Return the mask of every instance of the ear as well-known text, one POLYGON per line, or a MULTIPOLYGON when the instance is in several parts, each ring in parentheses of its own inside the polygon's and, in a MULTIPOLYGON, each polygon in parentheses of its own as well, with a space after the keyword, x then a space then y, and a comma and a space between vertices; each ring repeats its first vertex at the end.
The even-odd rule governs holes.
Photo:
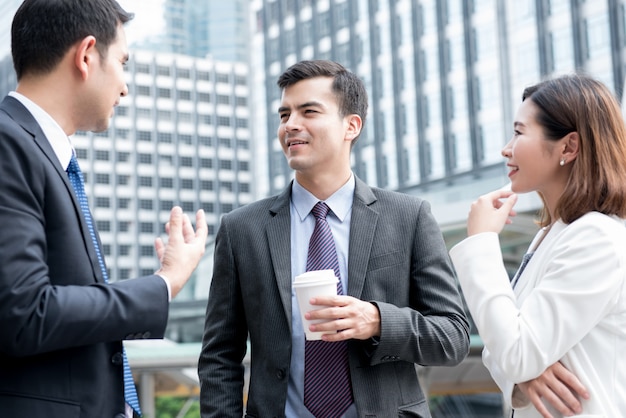
POLYGON ((580 140, 578 132, 571 132, 563 138, 563 143, 562 158, 564 158, 567 163, 571 162, 575 160, 578 154, 579 150, 579 146, 580 140))
POLYGON ((90 35, 84 38, 76 44, 74 52, 74 63, 82 78, 84 80, 89 76, 90 69, 99 59, 99 53, 96 48, 96 38, 90 35))
POLYGON ((346 131, 345 140, 352 142, 360 134, 362 127, 362 120, 360 116, 356 114, 353 114, 346 117, 348 126, 346 131))

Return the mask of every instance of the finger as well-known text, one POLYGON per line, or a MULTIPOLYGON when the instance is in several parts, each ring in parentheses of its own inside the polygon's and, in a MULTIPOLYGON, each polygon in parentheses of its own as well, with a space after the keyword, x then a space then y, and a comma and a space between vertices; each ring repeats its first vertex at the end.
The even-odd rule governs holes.
POLYGON ((189 242, 195 238, 195 233, 189 217, 186 213, 182 217, 182 229, 183 237, 185 242, 189 242))
POLYGON ((182 209, 178 206, 176 206, 171 209, 168 225, 169 223, 169 229, 168 234, 170 240, 175 239, 182 235, 183 223, 183 214, 182 209))
MULTIPOLYGON (((559 362, 553 366, 553 371, 557 376, 571 391, 585 399, 589 399, 589 394, 586 388, 578 378, 564 366, 559 362)), ((578 400, 575 401, 579 404, 578 400)))
POLYGON ((205 239, 208 235, 208 226, 207 224, 204 210, 201 209, 196 212, 196 234, 195 234, 197 238, 205 239))
POLYGON ((163 241, 160 237, 157 237, 154 244, 156 253, 159 260, 162 261, 164 255, 165 249, 165 245, 163 241))

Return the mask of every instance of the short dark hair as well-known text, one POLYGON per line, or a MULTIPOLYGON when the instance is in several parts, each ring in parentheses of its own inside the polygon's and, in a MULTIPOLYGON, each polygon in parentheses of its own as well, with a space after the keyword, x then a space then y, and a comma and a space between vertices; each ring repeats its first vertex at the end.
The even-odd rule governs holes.
POLYGON ((333 78, 332 90, 335 94, 338 100, 339 111, 342 116, 357 114, 361 119, 364 126, 368 108, 368 99, 366 90, 363 82, 357 75, 348 70, 340 64, 329 60, 304 60, 293 65, 283 72, 278 79, 277 84, 282 90, 300 81, 318 77, 329 77, 333 78))
POLYGON ((116 40, 118 24, 124 24, 133 18, 133 15, 127 12, 114 0, 24 0, 14 16, 11 32, 11 43, 13 62, 18 81, 24 74, 46 74, 55 68, 72 45, 91 34, 97 39, 96 47, 101 57, 105 57, 111 43, 116 40))

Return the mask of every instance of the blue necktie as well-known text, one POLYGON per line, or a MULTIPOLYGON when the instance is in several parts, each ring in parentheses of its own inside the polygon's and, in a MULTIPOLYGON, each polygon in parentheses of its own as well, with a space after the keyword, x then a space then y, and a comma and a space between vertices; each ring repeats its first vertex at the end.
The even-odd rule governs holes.
MULTIPOLYGON (((75 155, 72 155, 67 171, 70 182, 74 190, 90 234, 104 279, 108 284, 108 275, 104 261, 97 238, 88 204, 87 197, 84 188, 84 179, 75 155)), ((124 389, 125 401, 132 407, 135 412, 141 416, 141 411, 137 394, 134 382, 126 354, 124 348, 123 353, 124 381, 124 389)))
MULTIPOLYGON (((317 418, 336 418, 341 417, 353 402, 347 347, 347 341, 335 342, 327 342, 319 340, 305 341, 305 367, 304 390, 304 403, 308 410, 317 418)), ((314 270, 333 269, 336 276, 340 278, 339 264, 332 232, 326 218, 330 208, 323 202, 318 202, 311 211, 315 218, 315 226, 309 244, 306 271, 314 270)), ((338 294, 344 294, 340 279, 337 284, 338 294)))

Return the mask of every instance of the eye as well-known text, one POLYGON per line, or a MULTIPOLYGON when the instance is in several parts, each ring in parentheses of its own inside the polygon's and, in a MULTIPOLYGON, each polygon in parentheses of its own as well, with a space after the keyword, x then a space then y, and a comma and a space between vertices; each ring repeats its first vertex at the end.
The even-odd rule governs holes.
POLYGON ((280 113, 279 116, 280 120, 284 122, 285 120, 289 118, 289 114, 287 113, 280 113))
POLYGON ((521 132, 517 130, 514 130, 514 137, 516 137, 522 134, 521 133, 521 132))

